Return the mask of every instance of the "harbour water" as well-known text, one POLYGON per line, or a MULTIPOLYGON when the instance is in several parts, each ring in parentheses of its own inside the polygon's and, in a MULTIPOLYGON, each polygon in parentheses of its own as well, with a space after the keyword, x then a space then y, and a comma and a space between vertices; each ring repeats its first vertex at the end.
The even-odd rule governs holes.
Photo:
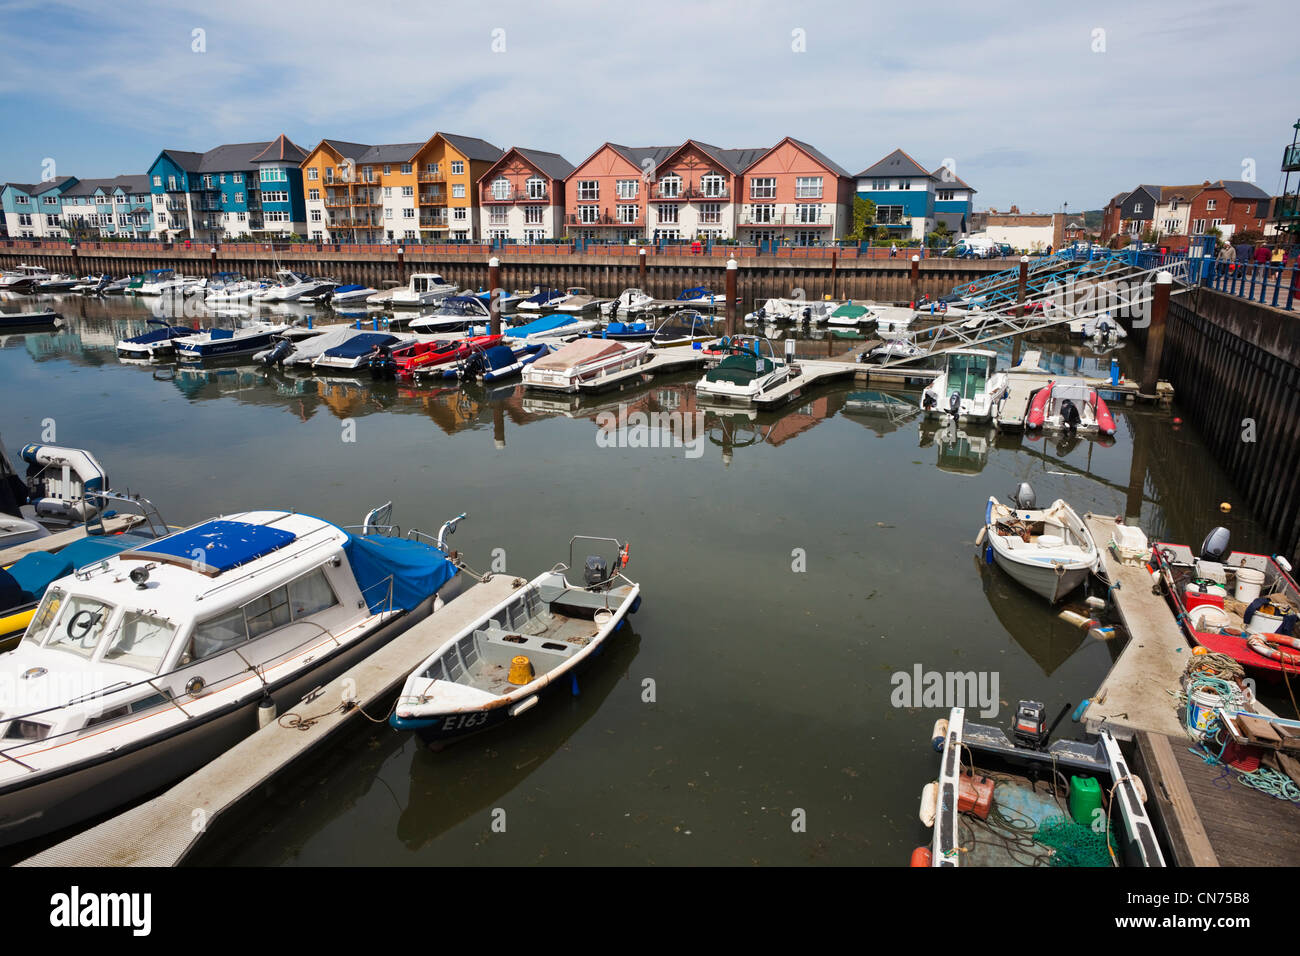
MULTIPOLYGON (((96 451, 116 487, 147 494, 173 525, 252 507, 291 508, 349 525, 390 499, 400 526, 431 531, 454 513, 469 512, 453 542, 475 567, 529 577, 567 557, 572 534, 608 535, 631 541, 629 575, 643 587, 643 609, 569 695, 543 703, 514 725, 434 754, 381 723, 367 723, 216 825, 191 862, 255 864, 902 864, 926 835, 915 815, 921 788, 936 772, 928 731, 944 710, 898 694, 916 673, 974 672, 995 692, 986 721, 1006 726, 1018 697, 1043 700, 1050 715, 1093 692, 1120 646, 1092 640, 978 558, 973 542, 988 499, 1029 480, 1041 502, 1064 496, 1079 512, 1123 513, 1136 483, 1148 534, 1196 544, 1214 524, 1227 524, 1241 548, 1267 539, 1243 508, 1218 510, 1234 493, 1195 432, 1169 411, 1118 405, 1115 442, 998 436, 991 427, 952 431, 916 417, 865 415, 845 405, 852 386, 821 387, 795 406, 755 416, 697 409, 689 373, 583 402, 535 398, 516 385, 488 391, 280 373, 239 363, 192 369, 122 363, 112 345, 152 315, 144 301, 51 299, 68 320, 56 333, 5 336, 0 343, 0 424, 9 452, 36 438, 96 451), (695 447, 657 441, 610 447, 597 422, 603 412, 702 413, 705 434, 695 447)), ((1109 359, 1057 336, 1030 343, 1054 369, 1103 368, 1109 359)), ((1132 346, 1113 352, 1130 378, 1140 371, 1141 354, 1132 346)), ((825 342, 803 342, 800 351, 824 356, 825 342)))

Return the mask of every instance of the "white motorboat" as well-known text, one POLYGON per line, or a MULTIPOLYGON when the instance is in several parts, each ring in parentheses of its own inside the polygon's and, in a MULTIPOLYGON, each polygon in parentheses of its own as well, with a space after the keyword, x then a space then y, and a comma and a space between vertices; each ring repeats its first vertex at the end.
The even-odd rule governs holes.
POLYGON ((1069 321, 1069 335, 1100 345, 1118 344, 1127 338, 1127 333, 1121 324, 1108 313, 1099 316, 1095 316, 1069 321))
POLYGON ((388 304, 396 308, 420 307, 434 304, 458 291, 458 286, 445 280, 442 275, 435 273, 413 273, 410 278, 407 286, 393 290, 388 304))
POLYGON ((552 303, 558 311, 569 314, 579 314, 598 310, 603 303, 607 301, 589 293, 586 289, 579 287, 572 287, 567 290, 564 299, 558 300, 558 304, 552 303))
MULTIPOLYGON (((286 324, 275 324, 264 322, 256 322, 234 329, 213 328, 193 335, 176 338, 174 344, 176 358, 182 362, 197 362, 211 359, 228 358, 254 354, 270 347, 275 337, 285 335, 291 328, 286 324)), ((298 330, 305 334, 318 334, 312 330, 298 330)))
POLYGON ((487 305, 475 295, 455 295, 443 298, 434 311, 420 316, 410 321, 407 326, 413 331, 423 335, 435 335, 464 334, 476 325, 490 322, 491 314, 487 305))
POLYGON ((333 284, 330 280, 318 279, 294 270, 282 269, 276 271, 276 283, 252 294, 252 300, 259 302, 293 302, 323 289, 332 288, 333 284))
POLYGON ((826 320, 829 325, 839 327, 849 327, 856 328, 877 322, 877 316, 872 310, 865 306, 849 301, 839 306, 830 313, 826 320))
POLYGON ((600 308, 602 314, 607 316, 616 314, 620 312, 629 313, 639 311, 649 307, 655 302, 654 298, 638 288, 627 288, 613 300, 602 304, 600 308))
POLYGON ((720 338, 722 329, 718 321, 693 309, 681 309, 666 317, 654 331, 651 341, 654 348, 666 348, 690 345, 697 342, 709 342, 720 338))
POLYGON ((909 307, 870 305, 869 311, 876 321, 877 331, 883 336, 893 333, 908 331, 916 316, 916 311, 909 307))
POLYGON ((581 386, 594 386, 607 376, 644 365, 650 358, 650 342, 626 344, 611 340, 583 338, 563 346, 525 368, 523 372, 523 382, 526 387, 563 392, 577 392, 581 386))
POLYGON ((339 306, 363 304, 371 297, 379 293, 373 288, 355 284, 337 286, 332 290, 330 300, 332 305, 339 306))
POLYGON ((50 294, 70 292, 78 285, 81 280, 74 276, 67 274, 54 273, 36 283, 35 293, 39 294, 50 294))
POLYGON ((78 280, 71 290, 72 292, 85 295, 103 292, 114 281, 113 276, 106 274, 88 275, 78 280))
POLYGON ((245 278, 239 272, 218 272, 211 277, 206 288, 205 301, 218 303, 250 301, 256 293, 264 289, 263 283, 245 278))
POLYGON ((745 315, 744 322, 748 325, 761 325, 780 322, 797 322, 813 325, 825 324, 829 318, 843 303, 827 300, 810 300, 790 298, 769 298, 757 309, 745 315))
POLYGON ((206 279, 178 274, 168 268, 164 270, 154 270, 149 274, 137 291, 139 295, 154 296, 173 295, 178 294, 189 295, 203 288, 206 284, 206 279))
POLYGON ((553 311, 568 298, 568 293, 558 289, 548 288, 544 289, 538 288, 530 295, 526 296, 518 303, 516 311, 521 312, 537 313, 547 311, 553 311))
POLYGON ((413 335, 370 331, 360 331, 341 343, 323 349, 311 363, 315 369, 355 371, 370 367, 372 359, 387 355, 394 347, 419 340, 413 335))
POLYGON ((615 540, 577 536, 570 541, 570 560, 536 577, 439 646, 408 676, 389 722, 394 729, 413 732, 436 749, 452 740, 505 723, 531 709, 546 693, 568 693, 568 679, 594 659, 640 604, 640 586, 622 574, 628 559, 628 546, 615 540), (587 556, 580 582, 571 582, 567 576, 573 565, 573 544, 587 541, 616 551, 612 565, 604 554, 587 556))
POLYGON ((181 325, 173 325, 163 319, 149 319, 147 324, 153 327, 143 333, 120 340, 116 344, 117 355, 123 358, 148 360, 173 355, 177 339, 199 334, 199 329, 181 325))
POLYGON ((903 337, 885 340, 878 346, 860 356, 860 362, 867 364, 882 364, 902 359, 914 359, 923 357, 927 353, 912 342, 903 337))
POLYGON ((385 537, 372 521, 356 535, 321 519, 285 511, 262 510, 216 518, 105 558, 49 585, 19 646, 0 660, 0 844, 28 839, 106 812, 190 774, 256 730, 262 710, 274 715, 299 705, 305 695, 369 655, 458 593, 465 577, 441 549, 413 539, 385 537))
POLYGON ((959 349, 946 353, 944 370, 923 390, 921 406, 927 417, 949 415, 962 421, 989 421, 1008 391, 1008 379, 1005 372, 996 371, 997 356, 994 351, 975 349, 959 349))
POLYGON ((5 272, 0 278, 0 291, 28 294, 35 292, 39 284, 51 277, 49 272, 43 267, 20 264, 16 269, 5 272))
POLYGON ((1059 498, 1047 509, 1037 509, 1032 487, 1023 482, 1012 497, 1010 507, 991 496, 986 507, 984 531, 979 536, 991 560, 1018 582, 1054 604, 1081 585, 1098 566, 1099 551, 1088 527, 1069 505, 1059 498))
POLYGON ((12 515, 0 513, 0 553, 12 547, 50 536, 50 531, 38 522, 12 515))
POLYGON ((797 367, 776 358, 770 340, 764 338, 754 339, 736 339, 728 343, 720 363, 709 369, 695 387, 697 395, 701 399, 722 403, 754 404, 768 397, 773 390, 787 382, 798 374, 797 367), (768 354, 762 354, 765 342, 768 354))

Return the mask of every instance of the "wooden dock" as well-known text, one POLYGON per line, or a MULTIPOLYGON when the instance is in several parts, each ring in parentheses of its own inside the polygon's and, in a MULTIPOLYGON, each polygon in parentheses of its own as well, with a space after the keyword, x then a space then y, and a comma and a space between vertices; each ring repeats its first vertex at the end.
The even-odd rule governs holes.
POLYGON ((1174 696, 1180 688, 1180 681, 1192 651, 1163 596, 1152 592, 1152 579, 1143 564, 1122 564, 1108 548, 1117 519, 1088 513, 1083 517, 1102 555, 1102 565, 1106 579, 1113 587, 1111 597, 1130 638, 1091 701, 1083 717, 1089 731, 1096 733, 1105 726, 1117 739, 1131 740, 1138 731, 1180 738, 1185 736, 1174 696))
POLYGON ((308 717, 321 716, 305 730, 272 722, 169 790, 18 864, 28 866, 174 866, 182 862, 214 820, 340 730, 355 725, 357 707, 342 714, 336 706, 350 695, 372 718, 384 717, 382 705, 400 686, 408 675, 432 650, 505 599, 523 582, 511 575, 499 575, 476 585, 322 688, 312 703, 299 703, 292 712, 308 717))
POLYGON ((1011 433, 1023 431, 1031 395, 1053 378, 1046 371, 1039 368, 1040 351, 1030 350, 1024 353, 1019 364, 1008 371, 1008 393, 999 406, 993 421, 999 431, 1011 433))

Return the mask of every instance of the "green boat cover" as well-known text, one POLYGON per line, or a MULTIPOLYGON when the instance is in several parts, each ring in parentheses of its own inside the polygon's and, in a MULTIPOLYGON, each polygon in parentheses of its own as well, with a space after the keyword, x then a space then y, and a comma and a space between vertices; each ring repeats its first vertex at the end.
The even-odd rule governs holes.
POLYGON ((718 366, 706 372, 705 381, 716 382, 728 382, 736 384, 746 384, 752 381, 758 376, 772 371, 775 363, 770 359, 749 354, 738 354, 725 357, 718 366))

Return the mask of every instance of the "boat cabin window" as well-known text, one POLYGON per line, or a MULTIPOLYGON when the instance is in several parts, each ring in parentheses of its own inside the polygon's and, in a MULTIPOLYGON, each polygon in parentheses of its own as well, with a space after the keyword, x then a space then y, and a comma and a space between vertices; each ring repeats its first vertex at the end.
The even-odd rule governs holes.
POLYGON ((187 647, 178 663, 183 666, 229 650, 247 641, 336 605, 338 600, 322 569, 318 568, 249 602, 243 606, 197 625, 187 647))
POLYGON ((35 646, 40 646, 44 641, 66 597, 66 593, 61 589, 52 586, 46 592, 42 601, 34 615, 24 636, 24 640, 35 646))
POLYGON ((985 393, 990 363, 988 357, 956 354, 950 357, 948 389, 950 394, 955 391, 964 399, 972 399, 985 393))
POLYGON ((151 672, 156 672, 172 642, 176 632, 176 626, 168 620, 137 610, 125 612, 122 623, 110 641, 103 657, 104 661, 136 667, 151 672))
POLYGON ((53 626, 49 628, 44 646, 49 649, 69 651, 87 658, 92 657, 114 610, 113 606, 94 598, 72 595, 63 601, 53 626))

